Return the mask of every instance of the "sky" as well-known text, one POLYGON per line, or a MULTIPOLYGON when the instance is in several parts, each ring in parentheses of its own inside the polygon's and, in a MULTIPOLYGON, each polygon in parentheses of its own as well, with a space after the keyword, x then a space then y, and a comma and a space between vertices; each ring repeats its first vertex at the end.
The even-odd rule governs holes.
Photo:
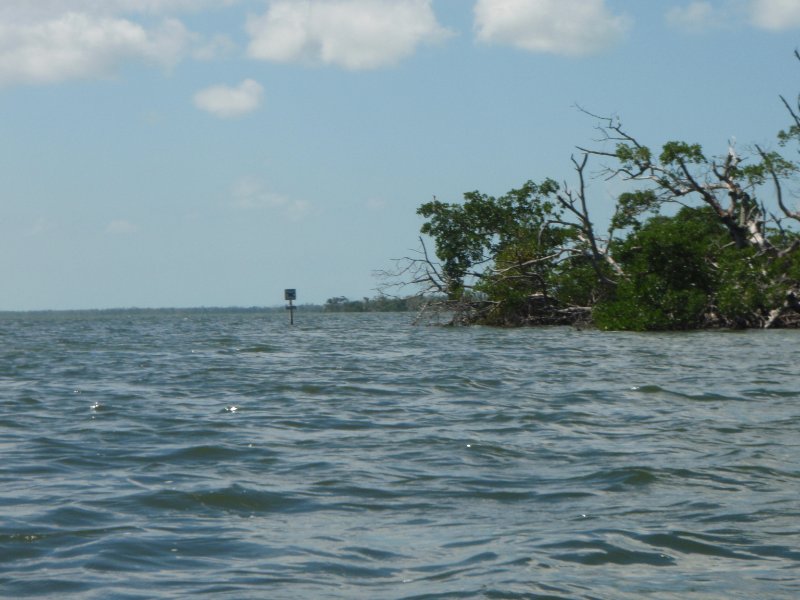
MULTIPOLYGON (((570 158, 578 146, 597 144, 596 120, 577 109, 620 117, 626 128, 651 147, 675 139, 702 143, 708 154, 723 154, 732 141, 744 153, 754 143, 776 148, 775 133, 789 122, 780 95, 794 102, 800 89, 800 62, 792 55, 800 43, 800 0, 0 0, 0 310, 34 310, 281 305, 285 288, 296 288, 298 303, 321 303, 333 296, 373 297, 381 281, 374 275, 417 248, 421 220, 415 208, 433 198, 455 203, 473 189, 497 196, 530 180, 572 181, 570 158)), ((609 217, 618 185, 596 176, 590 181, 590 208, 597 223, 609 217)), ((598 175, 601 165, 594 160, 588 170, 598 175)))

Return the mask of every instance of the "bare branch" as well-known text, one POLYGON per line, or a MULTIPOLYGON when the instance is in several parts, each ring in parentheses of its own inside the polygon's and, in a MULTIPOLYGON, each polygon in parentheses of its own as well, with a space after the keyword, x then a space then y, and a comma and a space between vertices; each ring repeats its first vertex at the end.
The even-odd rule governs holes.
POLYGON ((774 185, 777 203, 784 215, 789 218, 800 221, 800 211, 792 211, 788 209, 784 202, 781 182, 779 177, 767 155, 760 146, 756 145, 756 149, 763 161, 770 175, 774 185))

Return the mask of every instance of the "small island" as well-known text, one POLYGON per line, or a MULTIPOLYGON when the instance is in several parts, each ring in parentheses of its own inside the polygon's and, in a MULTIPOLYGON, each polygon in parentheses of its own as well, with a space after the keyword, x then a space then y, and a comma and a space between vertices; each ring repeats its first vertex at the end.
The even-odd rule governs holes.
POLYGON ((615 118, 594 117, 601 135, 597 148, 582 148, 571 158, 575 176, 573 183, 559 183, 552 179, 530 181, 498 198, 475 191, 465 194, 462 203, 444 203, 435 198, 416 211, 425 219, 420 232, 434 241, 435 259, 421 236, 418 254, 399 260, 395 269, 386 275, 388 286, 414 286, 430 300, 423 305, 428 312, 447 313, 450 324, 479 324, 499 326, 554 325, 590 326, 612 330, 685 330, 715 328, 794 328, 800 326, 800 212, 796 207, 800 164, 784 154, 788 147, 796 154, 800 135, 800 99, 793 104, 780 97, 790 116, 790 127, 778 133, 775 150, 754 144, 740 151, 732 142, 721 156, 708 156, 700 145, 670 140, 657 151, 642 143, 615 118), (607 230, 598 231, 589 215, 588 163, 599 176, 628 187, 619 195, 607 230))

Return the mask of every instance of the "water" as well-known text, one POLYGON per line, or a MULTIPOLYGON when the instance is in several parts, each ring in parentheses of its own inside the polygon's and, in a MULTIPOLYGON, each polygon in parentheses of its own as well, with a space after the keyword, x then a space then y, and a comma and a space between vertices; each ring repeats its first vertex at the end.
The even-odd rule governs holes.
POLYGON ((0 324, 0 598, 294 598, 777 599, 800 598, 800 332, 657 334, 605 333, 564 328, 513 330, 412 327, 407 315, 297 315, 297 326, 289 327, 285 316, 247 312, 167 312, 5 315, 0 324))

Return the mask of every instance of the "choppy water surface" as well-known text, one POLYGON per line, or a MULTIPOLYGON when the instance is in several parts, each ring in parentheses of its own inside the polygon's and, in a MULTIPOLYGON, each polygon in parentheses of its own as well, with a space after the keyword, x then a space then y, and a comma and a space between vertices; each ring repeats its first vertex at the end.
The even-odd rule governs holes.
POLYGON ((472 598, 603 599, 800 598, 800 332, 717 332, 661 335, 605 333, 564 328, 513 330, 412 327, 405 315, 299 315, 293 329, 281 315, 233 312, 12 315, 0 319, 0 596, 92 598, 472 598))

